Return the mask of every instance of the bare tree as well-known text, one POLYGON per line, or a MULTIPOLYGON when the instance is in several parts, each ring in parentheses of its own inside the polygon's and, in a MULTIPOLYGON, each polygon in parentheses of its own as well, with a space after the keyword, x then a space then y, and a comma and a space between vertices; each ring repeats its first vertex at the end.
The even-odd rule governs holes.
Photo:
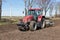
POLYGON ((1 17, 2 7, 2 0, 0 0, 0 19, 1 21, 1 17))
POLYGON ((26 10, 27 10, 26 7, 27 3, 26 5, 27 1, 28 0, 24 0, 25 8, 25 17, 27 15, 26 10))
POLYGON ((57 2, 56 5, 56 12, 55 16, 57 17, 60 16, 60 2, 57 2))
POLYGON ((50 7, 49 6, 50 10, 50 13, 49 11, 50 17, 52 17, 52 13, 54 5, 52 3, 50 7))
POLYGON ((37 4, 38 4, 40 8, 43 8, 43 11, 46 16, 46 12, 48 8, 49 4, 51 1, 52 0, 35 0, 37 4))
POLYGON ((33 6, 33 4, 34 0, 29 0, 28 3, 28 8, 32 8, 33 6))
POLYGON ((27 15, 27 11, 30 7, 31 9, 33 5, 32 6, 33 2, 33 0, 24 0, 25 8, 25 16, 27 15))

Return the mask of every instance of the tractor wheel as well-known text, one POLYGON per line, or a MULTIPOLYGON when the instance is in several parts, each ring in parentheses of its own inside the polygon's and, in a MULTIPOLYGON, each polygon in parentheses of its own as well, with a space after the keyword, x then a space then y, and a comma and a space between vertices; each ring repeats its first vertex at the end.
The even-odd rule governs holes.
POLYGON ((44 18, 43 20, 42 18, 41 25, 41 29, 45 28, 46 23, 44 18))
POLYGON ((37 25, 35 21, 31 21, 29 27, 31 31, 35 31, 37 29, 37 25))

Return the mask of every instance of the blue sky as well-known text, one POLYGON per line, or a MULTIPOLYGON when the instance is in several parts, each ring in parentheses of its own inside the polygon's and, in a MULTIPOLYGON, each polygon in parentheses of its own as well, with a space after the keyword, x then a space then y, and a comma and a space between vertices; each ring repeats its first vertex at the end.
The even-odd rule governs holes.
POLYGON ((22 14, 23 16, 22 11, 24 11, 24 4, 23 0, 5 0, 7 1, 3 1, 2 6, 2 16, 10 16, 10 13, 12 13, 12 16, 22 16, 22 14), (10 9, 11 7, 11 11, 10 9))
MULTIPOLYGON (((7 1, 3 1, 2 4, 2 16, 11 16, 9 15, 16 16, 22 16, 23 15, 24 17, 24 14, 21 13, 24 11, 24 4, 23 0, 5 0, 7 1), (11 9, 10 10, 10 8, 11 8, 11 9), (10 14, 11 13, 13 14, 10 14)), ((60 0, 57 0, 58 3, 60 0)))

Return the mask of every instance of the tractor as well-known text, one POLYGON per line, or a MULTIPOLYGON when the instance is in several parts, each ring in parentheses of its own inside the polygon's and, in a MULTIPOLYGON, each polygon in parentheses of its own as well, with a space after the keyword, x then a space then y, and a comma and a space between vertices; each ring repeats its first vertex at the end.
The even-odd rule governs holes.
POLYGON ((25 31, 29 30, 34 31, 38 29, 39 28, 40 29, 41 28, 42 29, 46 27, 46 23, 50 25, 51 24, 53 23, 48 21, 49 22, 46 22, 46 18, 47 17, 43 16, 43 9, 41 8, 33 8, 35 9, 31 8, 30 10, 29 8, 27 15, 21 19, 20 19, 18 24, 17 25, 19 30, 24 30, 25 31))

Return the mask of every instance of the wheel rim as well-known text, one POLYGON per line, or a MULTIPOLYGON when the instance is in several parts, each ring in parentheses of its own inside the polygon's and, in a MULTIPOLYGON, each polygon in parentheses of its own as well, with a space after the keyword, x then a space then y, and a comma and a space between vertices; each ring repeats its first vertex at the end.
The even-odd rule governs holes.
POLYGON ((37 29, 37 25, 35 24, 34 26, 34 30, 36 30, 37 29))
POLYGON ((42 27, 43 29, 45 26, 45 22, 43 22, 42 27))

